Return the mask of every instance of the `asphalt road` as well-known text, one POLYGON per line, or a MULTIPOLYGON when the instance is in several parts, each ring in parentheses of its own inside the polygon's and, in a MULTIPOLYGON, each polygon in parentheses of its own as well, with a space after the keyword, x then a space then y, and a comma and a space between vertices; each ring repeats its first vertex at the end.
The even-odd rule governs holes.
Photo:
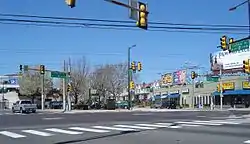
POLYGON ((0 138, 0 142, 6 144, 17 144, 35 143, 39 144, 74 143, 110 143, 130 143, 130 144, 142 142, 149 143, 149 142, 160 143, 176 143, 176 140, 180 140, 180 143, 197 143, 201 141, 207 141, 211 143, 242 143, 250 138, 250 118, 240 117, 241 113, 236 114, 239 117, 229 117, 233 113, 227 112, 220 112, 215 112, 135 112, 113 113, 83 113, 73 114, 51 113, 22 114, 0 113, 0 138))

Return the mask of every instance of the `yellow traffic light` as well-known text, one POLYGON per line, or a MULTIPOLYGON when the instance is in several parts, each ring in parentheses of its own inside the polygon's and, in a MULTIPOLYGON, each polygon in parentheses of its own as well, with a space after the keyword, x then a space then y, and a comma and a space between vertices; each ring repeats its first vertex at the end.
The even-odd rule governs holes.
POLYGON ((191 78, 194 79, 198 76, 197 75, 194 70, 193 72, 192 70, 191 74, 191 78))
POLYGON ((226 37, 225 35, 220 38, 221 44, 220 42, 221 45, 221 47, 223 50, 227 50, 227 35, 226 37))
POLYGON ((135 73, 136 69, 135 62, 131 62, 131 68, 135 73))
POLYGON ((137 70, 140 71, 142 70, 142 63, 140 62, 138 62, 137 66, 137 70))
POLYGON ((139 18, 136 24, 137 24, 138 27, 143 29, 147 30, 148 26, 148 22, 147 17, 148 17, 147 6, 145 3, 139 2, 138 1, 139 5, 139 11, 140 9, 139 14, 139 18))
POLYGON ((76 7, 75 6, 76 0, 65 0, 66 4, 72 8, 76 7))
POLYGON ((247 60, 243 60, 243 72, 246 73, 250 73, 250 68, 249 63, 250 65, 250 59, 245 59, 247 60))
POLYGON ((132 81, 130 81, 130 89, 134 89, 135 87, 134 82, 132 81))
POLYGON ((40 65, 40 74, 45 74, 45 66, 44 65, 40 65))
POLYGON ((71 84, 68 84, 67 88, 67 92, 68 92, 72 91, 72 87, 71 84))
POLYGON ((229 39, 229 44, 232 44, 234 41, 234 39, 232 38, 229 39))
MULTIPOLYGON (((217 92, 220 92, 221 91, 220 84, 218 84, 217 87, 217 92)), ((222 92, 225 92, 224 88, 222 86, 222 92)))

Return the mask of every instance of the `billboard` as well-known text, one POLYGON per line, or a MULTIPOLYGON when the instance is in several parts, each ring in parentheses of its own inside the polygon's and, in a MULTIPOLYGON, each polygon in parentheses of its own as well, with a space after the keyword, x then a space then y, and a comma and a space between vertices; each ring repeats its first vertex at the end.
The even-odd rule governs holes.
POLYGON ((222 69, 224 73, 231 72, 237 72, 242 71, 243 64, 243 60, 248 59, 250 58, 250 49, 245 49, 243 50, 230 53, 227 51, 222 51, 216 52, 212 54, 210 54, 210 58, 211 70, 214 71, 218 71, 220 70, 220 66, 222 66, 222 69))
POLYGON ((172 73, 165 73, 167 74, 162 75, 162 80, 161 85, 164 86, 168 86, 173 84, 173 77, 172 73))
POLYGON ((186 83, 186 70, 180 70, 173 73, 173 84, 176 85, 180 85, 186 83))

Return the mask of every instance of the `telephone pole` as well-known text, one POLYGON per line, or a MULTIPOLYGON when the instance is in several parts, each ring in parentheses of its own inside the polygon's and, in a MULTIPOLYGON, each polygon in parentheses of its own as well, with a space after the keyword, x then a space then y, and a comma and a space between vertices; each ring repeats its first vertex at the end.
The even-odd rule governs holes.
MULTIPOLYGON (((66 111, 66 78, 63 78, 63 111, 66 111)), ((64 67, 63 65, 63 71, 66 72, 66 63, 64 59, 64 65, 63 63, 64 67)))
MULTIPOLYGON (((68 66, 69 66, 67 70, 68 72, 67 79, 67 83, 71 85, 71 77, 70 76, 72 67, 71 66, 71 58, 69 58, 68 62, 68 66)), ((68 91, 67 98, 68 96, 68 110, 71 111, 71 91, 68 91)), ((72 89, 72 86, 71 87, 72 89)))
POLYGON ((44 110, 44 99, 45 101, 44 92, 44 74, 41 74, 41 109, 44 110))

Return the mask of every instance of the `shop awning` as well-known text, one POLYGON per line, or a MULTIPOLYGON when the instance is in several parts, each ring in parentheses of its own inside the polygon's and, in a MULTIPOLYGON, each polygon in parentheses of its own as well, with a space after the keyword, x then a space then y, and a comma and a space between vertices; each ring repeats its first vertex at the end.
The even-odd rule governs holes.
MULTIPOLYGON (((227 91, 226 91, 222 94, 225 95, 250 95, 250 90, 229 90, 227 91)), ((220 92, 215 91, 214 93, 213 91, 213 96, 219 96, 220 94, 220 92)))

